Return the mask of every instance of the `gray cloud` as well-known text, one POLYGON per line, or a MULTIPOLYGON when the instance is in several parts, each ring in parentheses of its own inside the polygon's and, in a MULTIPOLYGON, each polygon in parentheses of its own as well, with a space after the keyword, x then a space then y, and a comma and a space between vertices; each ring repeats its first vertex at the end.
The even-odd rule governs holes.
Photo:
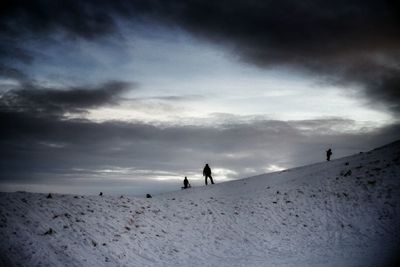
MULTIPOLYGON (((234 178, 265 172, 270 164, 289 167, 312 163, 323 159, 325 148, 332 146, 335 158, 379 146, 399 138, 400 125, 349 132, 342 125, 354 125, 353 121, 338 119, 296 121, 250 120, 245 123, 235 123, 234 118, 219 126, 162 126, 114 121, 98 123, 86 120, 71 120, 64 116, 66 112, 84 112, 88 109, 118 102, 129 85, 118 82, 86 87, 50 88, 35 84, 19 68, 20 64, 29 64, 35 59, 27 47, 19 45, 27 40, 38 39, 43 43, 50 42, 53 34, 63 34, 69 41, 81 38, 96 42, 106 36, 119 34, 117 21, 121 19, 135 23, 154 21, 173 27, 177 26, 200 38, 218 43, 228 48, 239 59, 263 68, 284 67, 300 71, 334 84, 358 86, 373 105, 383 103, 394 112, 400 111, 399 53, 400 37, 399 4, 395 1, 356 0, 327 2, 322 0, 302 1, 199 1, 195 0, 179 1, 108 1, 103 0, 75 1, 17 0, 1 2, 0 7, 0 75, 21 82, 14 90, 2 92, 0 103, 0 182, 18 181, 25 183, 44 178, 48 182, 70 178, 74 175, 92 178, 98 174, 92 170, 113 169, 126 169, 163 171, 185 175, 199 172, 206 161, 212 166, 232 171, 230 175, 234 178)), ((181 97, 153 98, 153 100, 180 101, 181 97)), ((119 178, 102 172, 101 177, 119 178)), ((131 175, 144 175, 134 171, 131 175)), ((111 180, 104 183, 112 186, 111 180)))
MULTIPOLYGON (((6 1, 2 2, 0 30, 8 36, 15 37, 29 34, 33 32, 38 33, 46 33, 57 30, 65 30, 67 34, 89 38, 93 38, 115 31, 115 22, 106 10, 110 5, 105 1, 99 1, 97 5, 95 1, 80 2, 70 1, 62 1, 57 3, 45 0, 23 1, 6 1)), ((116 3, 117 6, 122 3, 116 3)))
POLYGON ((399 4, 395 1, 368 0, 364 1, 356 0, 327 2, 322 0, 302 1, 199 1, 195 0, 153 1, 64 1, 56 4, 45 0, 23 1, 5 1, 0 12, 0 28, 5 41, 1 41, 2 51, 13 51, 13 53, 5 53, 2 57, 13 55, 22 60, 29 61, 29 53, 17 47, 18 41, 28 36, 39 35, 45 38, 54 32, 64 32, 67 37, 93 40, 106 35, 118 33, 117 20, 123 19, 136 23, 151 20, 168 25, 176 25, 201 38, 218 42, 228 47, 242 59, 262 67, 284 66, 319 76, 325 80, 347 84, 356 84, 363 88, 363 94, 369 98, 372 103, 385 103, 394 113, 399 111, 399 62, 400 54, 398 48, 400 44, 400 11, 399 4))
MULTIPOLYGON (((324 160, 324 152, 329 147, 333 147, 334 157, 338 157, 367 150, 395 140, 399 138, 400 125, 393 125, 378 129, 361 130, 356 132, 344 131, 343 125, 354 126, 353 121, 339 119, 288 121, 261 120, 224 124, 216 126, 170 126, 164 125, 156 126, 143 123, 131 123, 116 121, 98 123, 86 120, 76 120, 50 116, 38 116, 34 113, 17 110, 0 111, 0 148, 2 152, 0 156, 0 180, 1 184, 12 183, 28 183, 40 182, 44 184, 67 184, 67 180, 80 177, 78 184, 100 180, 110 188, 122 178, 131 179, 132 185, 142 186, 147 184, 154 186, 154 182, 144 182, 158 176, 179 176, 200 174, 204 163, 209 162, 213 168, 226 170, 229 178, 234 179, 266 172, 271 164, 286 168, 302 165, 324 160)), ((145 187, 142 191, 151 191, 151 187, 145 187)), ((223 173, 215 176, 217 182, 223 173)), ((169 181, 166 188, 171 189, 171 181, 169 181)), ((159 182, 161 188, 164 182, 159 182)))
POLYGON ((28 81, 29 79, 27 75, 25 73, 18 69, 13 67, 1 66, 0 64, 0 77, 9 78, 19 81, 28 81))
POLYGON ((121 94, 127 90, 131 84, 119 81, 115 81, 99 85, 100 86, 72 87, 55 89, 40 86, 29 83, 24 83, 17 89, 6 91, 0 95, 1 100, 0 107, 3 110, 8 110, 24 112, 32 112, 36 114, 55 115, 62 115, 68 112, 80 113, 85 111, 90 108, 94 108, 108 104, 117 104, 121 94))

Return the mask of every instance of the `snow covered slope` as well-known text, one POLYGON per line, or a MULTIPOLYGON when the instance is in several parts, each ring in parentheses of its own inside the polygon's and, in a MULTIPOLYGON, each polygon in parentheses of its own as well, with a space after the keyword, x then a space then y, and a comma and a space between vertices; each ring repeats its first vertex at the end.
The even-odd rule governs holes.
POLYGON ((1 264, 14 266, 388 266, 399 251, 400 229, 400 141, 376 150, 332 161, 225 183, 173 192, 148 199, 126 197, 55 195, 51 199, 42 194, 24 193, 0 193, 0 246, 1 264))

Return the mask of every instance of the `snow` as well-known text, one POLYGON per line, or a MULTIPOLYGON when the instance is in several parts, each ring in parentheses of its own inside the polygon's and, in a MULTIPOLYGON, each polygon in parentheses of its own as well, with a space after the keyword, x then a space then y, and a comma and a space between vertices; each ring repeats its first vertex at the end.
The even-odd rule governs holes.
POLYGON ((331 161, 229 182, 177 191, 156 196, 150 199, 130 197, 60 195, 54 193, 50 199, 44 194, 20 192, 14 193, 0 193, 0 265, 9 266, 390 266, 399 250, 400 230, 399 180, 400 168, 400 141, 369 152, 331 161))

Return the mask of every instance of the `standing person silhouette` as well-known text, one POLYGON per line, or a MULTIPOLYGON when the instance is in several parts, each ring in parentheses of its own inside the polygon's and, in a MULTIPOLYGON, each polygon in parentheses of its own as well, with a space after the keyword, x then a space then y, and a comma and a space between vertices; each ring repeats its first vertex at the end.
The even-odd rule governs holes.
POLYGON ((331 148, 330 148, 326 151, 327 161, 330 161, 330 159, 333 153, 332 152, 331 148))
POLYGON ((205 178, 205 185, 209 184, 208 183, 207 178, 210 178, 211 184, 214 184, 213 179, 211 175, 211 170, 208 164, 206 164, 203 170, 203 175, 205 178))

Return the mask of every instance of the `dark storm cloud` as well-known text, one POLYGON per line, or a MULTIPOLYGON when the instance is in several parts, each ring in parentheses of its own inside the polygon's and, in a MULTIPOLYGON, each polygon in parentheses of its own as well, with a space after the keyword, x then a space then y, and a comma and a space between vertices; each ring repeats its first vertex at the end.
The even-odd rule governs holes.
POLYGON ((15 41, 27 36, 42 36, 57 31, 64 32, 68 37, 92 39, 112 33, 118 32, 117 20, 121 18, 135 22, 154 20, 167 25, 177 25, 199 37, 218 42, 231 48, 241 59, 262 67, 283 66, 315 75, 328 81, 348 85, 359 85, 372 102, 385 103, 394 113, 400 110, 399 82, 400 72, 399 64, 400 60, 400 6, 397 1, 387 0, 341 0, 328 2, 323 0, 299 1, 264 1, 259 0, 245 1, 200 1, 196 0, 148 1, 57 1, 34 0, 30 1, 4 1, 0 13, 0 28, 5 41, 2 41, 3 50, 14 51, 15 55, 29 60, 29 55, 18 49, 15 41))
POLYGON ((109 4, 104 1, 58 1, 36 0, 31 1, 23 0, 5 0, 0 6, 0 13, 1 19, 0 28, 3 33, 10 38, 32 34, 37 34, 46 33, 57 30, 63 30, 72 37, 77 36, 88 38, 94 38, 115 31, 114 19, 110 16, 109 4))
POLYGON ((19 81, 25 81, 29 80, 28 76, 23 72, 16 68, 12 67, 2 66, 0 64, 0 77, 6 78, 10 78, 19 81))
MULTIPOLYGON (((85 112, 87 109, 94 108, 108 104, 117 104, 121 98, 120 94, 127 90, 130 84, 123 82, 116 81, 106 83, 95 87, 91 86, 83 87, 71 87, 58 89, 42 87, 31 83, 23 83, 19 89, 10 90, 0 94, 0 108, 5 111, 8 110, 22 112, 30 112, 35 114, 54 115, 62 115, 68 112, 85 112)), ((18 72, 15 74, 18 76, 18 72)))
MULTIPOLYGON (((49 180, 69 178, 78 170, 77 177, 92 176, 100 169, 136 168, 147 170, 172 172, 181 174, 201 172, 202 165, 207 161, 213 166, 236 172, 231 178, 236 178, 265 172, 269 164, 288 167, 306 164, 322 160, 327 147, 332 146, 335 158, 373 148, 399 138, 400 125, 393 125, 378 129, 349 132, 342 127, 355 125, 353 121, 338 119, 295 121, 250 121, 246 123, 229 123, 217 126, 161 126, 113 121, 98 123, 82 119, 78 120, 67 119, 64 115, 69 112, 84 112, 88 109, 117 103, 128 84, 118 82, 86 87, 50 88, 35 84, 19 67, 23 64, 30 64, 38 54, 31 54, 28 44, 30 40, 39 40, 42 45, 51 41, 54 34, 73 40, 80 38, 96 42, 106 35, 118 36, 120 19, 134 23, 153 21, 172 27, 178 26, 196 36, 225 46, 240 59, 263 68, 284 67, 295 69, 333 84, 363 87, 362 91, 372 102, 383 103, 395 112, 400 112, 400 25, 399 4, 394 1, 367 0, 309 1, 263 1, 259 0, 241 1, 158 0, 142 1, 119 1, 91 0, 85 1, 7 0, 0 3, 0 76, 18 81, 11 90, 3 90, 0 101, 0 181, 22 180, 26 182, 46 176, 49 180)), ((186 101, 191 97, 169 96, 143 100, 186 101)))
POLYGON ((393 64, 398 64, 394 67, 380 66, 372 66, 351 70, 349 74, 347 74, 347 82, 353 82, 357 78, 357 82, 364 84, 364 90, 362 93, 369 97, 371 99, 370 106, 375 106, 381 102, 385 103, 391 110, 399 114, 400 112, 400 60, 399 60, 393 64))
POLYGON ((349 133, 342 130, 343 125, 353 126, 354 122, 348 120, 336 119, 297 121, 276 121, 260 120, 244 123, 232 123, 216 126, 156 126, 143 123, 132 123, 113 121, 98 123, 82 119, 78 120, 66 119, 60 116, 38 116, 34 113, 25 110, 13 109, 0 112, 0 148, 2 152, 0 156, 0 181, 18 181, 28 183, 50 177, 45 183, 72 177, 91 178, 98 176, 113 179, 107 180, 110 184, 127 174, 102 173, 102 169, 115 170, 128 169, 149 170, 149 174, 133 173, 128 174, 128 178, 143 179, 165 172, 180 175, 200 173, 203 164, 207 162, 216 168, 220 168, 230 171, 229 178, 238 178, 266 172, 268 166, 272 164, 287 168, 323 160, 326 148, 332 146, 336 157, 342 156, 373 148, 399 138, 400 127, 396 125, 379 129, 349 133))

